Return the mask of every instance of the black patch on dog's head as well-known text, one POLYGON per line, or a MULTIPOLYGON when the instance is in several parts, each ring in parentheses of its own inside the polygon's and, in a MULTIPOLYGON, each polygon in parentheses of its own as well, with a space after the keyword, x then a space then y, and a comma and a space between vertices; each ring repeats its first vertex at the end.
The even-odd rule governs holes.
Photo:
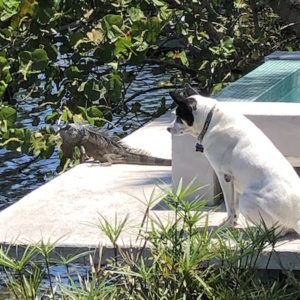
POLYGON ((191 99, 187 99, 179 94, 175 92, 170 92, 170 94, 172 98, 177 105, 176 112, 176 114, 180 119, 185 121, 188 125, 188 126, 192 126, 194 122, 194 117, 192 112, 194 108, 195 104, 196 106, 195 100, 191 99))
POLYGON ((194 117, 192 111, 192 107, 186 104, 184 105, 179 105, 176 109, 176 114, 180 119, 185 121, 189 126, 192 126, 194 122, 194 117))

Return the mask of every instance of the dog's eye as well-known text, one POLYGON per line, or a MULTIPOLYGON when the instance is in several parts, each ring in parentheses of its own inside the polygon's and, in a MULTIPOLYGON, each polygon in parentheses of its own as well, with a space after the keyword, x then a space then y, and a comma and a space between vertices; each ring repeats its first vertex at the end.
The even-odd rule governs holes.
POLYGON ((177 116, 176 121, 178 123, 183 124, 183 123, 180 117, 177 116))

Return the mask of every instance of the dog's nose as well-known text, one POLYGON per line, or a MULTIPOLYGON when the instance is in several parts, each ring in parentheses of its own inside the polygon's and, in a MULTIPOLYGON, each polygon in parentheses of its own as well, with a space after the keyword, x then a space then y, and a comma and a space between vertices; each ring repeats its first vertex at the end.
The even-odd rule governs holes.
POLYGON ((169 133, 172 133, 172 127, 168 127, 167 130, 169 133))

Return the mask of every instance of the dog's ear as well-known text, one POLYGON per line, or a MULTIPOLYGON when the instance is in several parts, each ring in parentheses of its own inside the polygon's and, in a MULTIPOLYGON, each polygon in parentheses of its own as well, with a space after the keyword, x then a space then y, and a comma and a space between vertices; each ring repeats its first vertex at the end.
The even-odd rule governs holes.
POLYGON ((186 98, 177 93, 173 91, 172 92, 171 90, 170 95, 174 101, 177 105, 187 105, 187 102, 186 98))
POLYGON ((174 101, 178 106, 183 106, 192 108, 192 110, 196 110, 197 108, 197 101, 193 98, 186 98, 175 92, 170 92, 170 95, 174 101))
POLYGON ((188 84, 186 84, 185 87, 185 92, 187 95, 188 96, 199 95, 199 92, 191 86, 188 84))

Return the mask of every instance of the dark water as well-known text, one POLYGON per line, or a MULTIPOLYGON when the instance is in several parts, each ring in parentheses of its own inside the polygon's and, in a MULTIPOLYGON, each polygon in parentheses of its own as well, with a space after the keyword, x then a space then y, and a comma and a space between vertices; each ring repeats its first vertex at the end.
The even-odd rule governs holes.
MULTIPOLYGON (((68 272, 65 265, 54 265, 50 266, 50 274, 52 283, 54 287, 58 290, 60 286, 70 286, 70 277, 73 282, 79 286, 79 277, 83 279, 87 278, 90 273, 91 267, 80 264, 74 264, 72 263, 68 265, 68 272)), ((15 299, 7 288, 5 284, 6 276, 4 272, 0 272, 0 300, 5 299, 15 299)), ((44 278, 41 283, 40 288, 41 291, 45 290, 49 290, 50 286, 48 277, 44 276, 44 278)), ((49 298, 42 298, 45 299, 51 299, 49 298)), ((59 298, 54 298, 57 299, 59 298)))
MULTIPOLYGON (((5 208, 14 203, 30 192, 56 176, 56 169, 59 164, 59 160, 57 151, 53 154, 51 158, 46 160, 41 159, 32 162, 33 158, 16 152, 7 151, 5 148, 0 148, 0 210, 5 208)), ((49 109, 41 110, 37 104, 40 99, 28 98, 26 100, 17 102, 20 113, 18 115, 18 122, 32 130, 36 130, 45 125, 44 118, 51 110, 49 109), (40 124, 34 127, 32 124, 36 118, 40 118, 40 124)), ((164 75, 153 75, 154 66, 150 67, 145 66, 137 79, 127 92, 127 98, 137 92, 159 86, 161 82, 166 82, 174 72, 170 72, 168 76, 164 75)), ((162 97, 166 95, 167 105, 171 104, 168 95, 169 90, 165 89, 160 89, 139 96, 129 103, 129 106, 134 104, 134 102, 139 102, 142 106, 143 110, 150 114, 156 111, 160 106, 162 97)), ((113 122, 117 127, 109 129, 122 133, 125 128, 126 133, 130 133, 139 127, 144 123, 149 120, 149 116, 137 116, 130 114, 127 116, 115 116, 113 122)))

